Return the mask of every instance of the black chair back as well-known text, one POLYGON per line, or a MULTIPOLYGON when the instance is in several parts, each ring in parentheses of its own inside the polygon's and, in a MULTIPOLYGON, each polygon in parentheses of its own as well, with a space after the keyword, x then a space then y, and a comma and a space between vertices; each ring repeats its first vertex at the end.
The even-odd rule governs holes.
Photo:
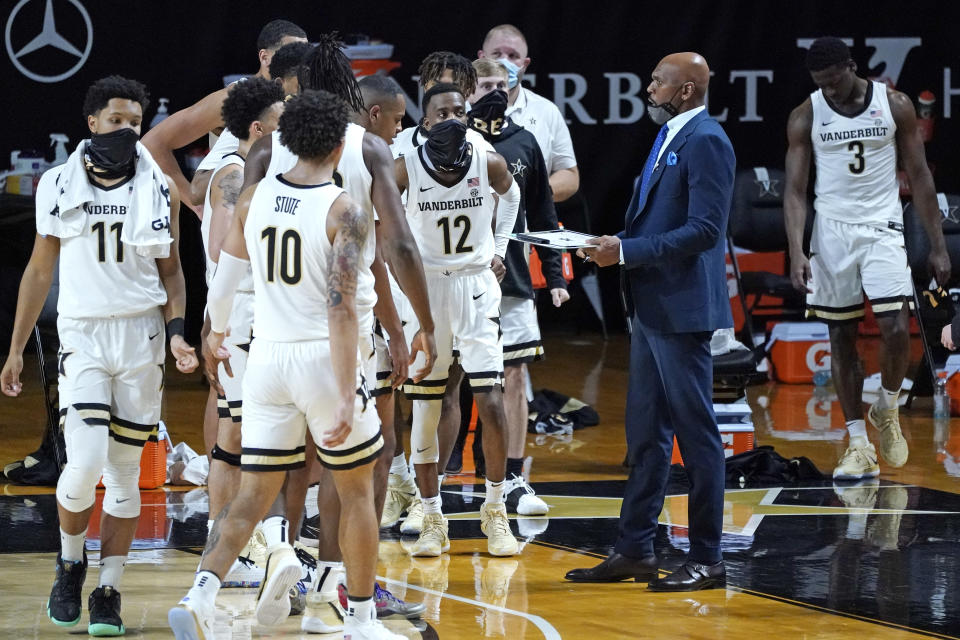
MULTIPOLYGON (((783 170, 775 168, 755 167, 739 170, 735 178, 734 191, 729 226, 729 233, 737 247, 757 252, 781 251, 788 249, 783 212, 783 197, 785 186, 785 174, 783 170)), ((813 210, 809 203, 804 235, 804 247, 808 246, 812 228, 813 210)))
MULTIPOLYGON (((924 227, 915 210, 915 205, 911 201, 904 209, 904 233, 905 247, 912 272, 912 276, 919 289, 926 289, 932 278, 927 262, 930 249, 930 243, 924 227)), ((960 279, 960 194, 937 194, 938 204, 943 215, 941 222, 947 249, 951 262, 951 273, 950 284, 956 284, 960 279)))

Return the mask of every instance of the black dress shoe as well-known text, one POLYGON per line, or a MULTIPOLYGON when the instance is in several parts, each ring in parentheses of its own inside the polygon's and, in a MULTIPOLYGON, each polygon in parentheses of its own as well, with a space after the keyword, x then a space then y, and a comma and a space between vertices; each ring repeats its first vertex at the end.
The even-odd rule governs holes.
POLYGON ((568 572, 565 577, 568 581, 577 582, 619 582, 625 580, 633 579, 637 582, 648 582, 658 577, 657 558, 654 554, 643 558, 633 558, 617 553, 613 553, 601 563, 595 567, 574 569, 568 572))
POLYGON ((722 561, 711 565, 706 565, 687 560, 678 570, 663 578, 659 578, 650 582, 647 587, 649 591, 668 592, 692 591, 722 587, 726 585, 725 567, 722 561))

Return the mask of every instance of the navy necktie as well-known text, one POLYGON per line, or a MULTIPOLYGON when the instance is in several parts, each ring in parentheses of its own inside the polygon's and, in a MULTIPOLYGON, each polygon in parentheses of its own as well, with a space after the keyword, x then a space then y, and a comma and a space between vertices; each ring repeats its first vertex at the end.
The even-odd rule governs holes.
POLYGON ((651 178, 661 149, 667 136, 668 128, 667 123, 661 127, 644 167, 641 180, 640 195, 638 203, 644 202, 646 196, 649 188, 651 178))

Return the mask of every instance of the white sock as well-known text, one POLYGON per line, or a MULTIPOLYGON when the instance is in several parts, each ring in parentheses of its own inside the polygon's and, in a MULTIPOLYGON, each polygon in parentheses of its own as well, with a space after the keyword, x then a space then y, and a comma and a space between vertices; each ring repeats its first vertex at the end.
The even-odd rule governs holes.
POLYGON ((865 420, 861 419, 857 420, 846 421, 846 427, 852 443, 854 438, 861 438, 867 441, 867 435, 865 423, 865 420))
POLYGON ((99 582, 99 586, 112 586, 115 590, 119 590, 120 582, 127 559, 127 555, 121 556, 112 556, 101 558, 100 563, 99 582))
POLYGON ((270 516, 263 520, 261 527, 265 538, 267 549, 269 550, 282 543, 291 544, 288 530, 289 526, 287 520, 282 516, 270 516))
POLYGON ((330 600, 338 597, 337 586, 339 577, 344 572, 344 567, 343 562, 318 561, 317 565, 316 576, 315 590, 326 599, 330 600))
POLYGON ((61 557, 63 561, 79 562, 83 560, 84 545, 86 529, 81 533, 75 535, 67 534, 61 527, 60 531, 61 545, 61 557))
POLYGON ((441 514, 442 499, 440 495, 422 499, 423 504, 424 514, 441 514))
POLYGON ((357 599, 348 595, 347 619, 352 618, 358 622, 363 623, 374 620, 376 615, 375 608, 375 604, 372 597, 361 599, 357 599))
POLYGON ((485 502, 488 504, 503 504, 504 500, 504 495, 505 483, 502 481, 496 483, 486 480, 485 483, 486 497, 485 502))
POLYGON ((845 538, 853 540, 861 540, 864 538, 867 524, 867 513, 851 513, 848 517, 847 531, 845 538))
POLYGON ((439 475, 438 476, 438 486, 442 486, 443 482, 445 478, 445 474, 441 474, 439 475))
POLYGON ((308 487, 305 504, 304 518, 310 518, 317 515, 319 513, 318 502, 318 497, 319 485, 315 484, 308 487))
POLYGON ((196 573, 194 584, 188 592, 183 601, 195 600, 199 600, 213 603, 221 586, 221 581, 215 574, 209 571, 202 570, 196 573))
POLYGON ((404 452, 393 458, 389 473, 398 476, 401 481, 407 481, 410 476, 409 468, 406 461, 404 452))
POLYGON ((881 386, 879 400, 880 407, 889 410, 898 406, 898 400, 900 389, 893 391, 889 391, 881 386))

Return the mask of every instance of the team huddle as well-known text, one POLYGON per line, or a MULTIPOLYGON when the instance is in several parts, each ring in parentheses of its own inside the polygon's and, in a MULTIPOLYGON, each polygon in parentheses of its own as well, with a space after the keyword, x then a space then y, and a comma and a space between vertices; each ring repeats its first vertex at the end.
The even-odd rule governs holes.
MULTIPOLYGON (((546 165, 533 135, 509 124, 507 89, 517 87, 516 65, 487 58, 472 62, 446 51, 429 55, 421 70, 423 120, 403 133, 404 93, 390 77, 374 76, 357 81, 340 42, 330 34, 309 45, 301 28, 278 19, 260 33, 261 73, 233 84, 194 106, 215 111, 221 135, 190 184, 171 164, 165 134, 177 126, 178 113, 140 142, 141 122, 149 101, 143 84, 115 75, 92 84, 83 107, 91 133, 64 164, 44 174, 37 193, 37 244, 23 280, 12 352, 21 351, 60 261, 60 411, 69 457, 56 491, 62 542, 47 613, 59 627, 78 624, 87 563, 85 535, 99 476, 106 487, 99 584, 88 600, 91 636, 123 635, 119 585, 139 513, 139 458, 145 441, 157 438, 166 338, 179 370, 190 373, 200 365, 184 338, 185 285, 178 252, 180 192, 200 217, 208 288, 202 350, 216 437, 211 450, 209 536, 193 585, 168 616, 176 638, 212 638, 216 592, 223 587, 259 587, 255 614, 259 625, 279 625, 299 605, 304 631, 358 638, 400 638, 377 620, 388 615, 418 618, 425 605, 402 602, 375 582, 379 528, 397 526, 417 539, 405 545, 411 555, 438 557, 451 547, 439 489, 457 434, 439 425, 460 424, 459 406, 444 399, 457 396, 465 378, 482 418, 486 494, 480 520, 491 556, 514 556, 522 547, 509 528, 508 511, 543 515, 548 509, 521 476, 522 453, 509 461, 503 370, 522 366, 542 355, 526 256, 506 239, 513 230, 557 228, 546 165), (409 463, 398 431, 394 392, 402 390, 412 405, 409 463), (502 136, 525 169, 517 178, 493 145, 502 136), (316 517, 302 526, 306 488, 319 480, 316 517), (502 291, 515 300, 501 321, 501 281, 510 273, 502 291), (318 555, 294 548, 298 534, 318 555), (476 123, 468 123, 468 98, 474 103, 476 123)), ((544 252, 545 269, 555 305, 568 299, 558 257, 544 252)), ((4 367, 4 390, 18 394, 22 357, 4 367)), ((509 40, 523 35, 506 25, 499 32, 509 40)))
MULTIPOLYGON (((21 283, 10 353, 0 380, 5 395, 19 395, 24 348, 58 269, 59 397, 68 460, 56 488, 61 544, 46 613, 60 627, 79 623, 88 562, 84 540, 99 480, 104 486, 99 582, 88 598, 90 636, 124 635, 119 586, 140 513, 139 462, 144 443, 157 439, 167 344, 180 372, 193 372, 202 361, 184 339, 185 287, 178 246, 181 201, 200 216, 208 293, 202 336, 203 371, 211 386, 204 420, 210 458, 208 538, 193 584, 167 617, 178 640, 212 638, 217 594, 222 587, 258 587, 255 615, 260 626, 278 625, 296 609, 306 633, 341 633, 349 639, 402 639, 379 621, 388 616, 418 618, 426 606, 402 601, 376 582, 379 529, 398 527, 412 556, 439 557, 451 548, 440 492, 443 473, 459 471, 461 398, 473 397, 482 426, 484 497, 479 516, 490 556, 514 556, 522 550, 507 515, 542 516, 550 509, 525 480, 526 365, 543 355, 525 246, 508 240, 510 233, 556 229, 555 203, 575 193, 580 182, 569 134, 558 108, 518 84, 529 61, 522 33, 508 24, 489 31, 475 62, 444 50, 427 56, 420 69, 422 121, 401 132, 406 94, 383 74, 357 79, 337 37, 326 33, 309 45, 303 29, 279 19, 265 26, 258 40, 260 71, 169 117, 139 141, 148 91, 137 81, 113 75, 91 84, 82 107, 91 133, 62 164, 46 172, 38 185, 35 246, 21 283), (221 134, 190 182, 182 175, 171 151, 210 131, 221 134), (412 404, 409 451, 403 447, 400 393, 412 404)), ((790 116, 785 207, 794 285, 809 293, 809 312, 830 323, 836 383, 851 439, 833 477, 860 482, 878 476, 877 451, 867 438, 855 344, 866 292, 887 346, 880 399, 866 417, 880 432, 879 453, 890 466, 902 466, 909 456, 896 409, 906 363, 909 277, 894 170, 900 153, 932 241, 931 264, 938 280, 945 283, 950 268, 938 226, 933 185, 913 133, 915 121, 903 95, 855 76, 855 66, 842 42, 827 38, 814 43, 807 65, 819 89, 790 116), (802 246, 810 158, 817 162, 817 219, 809 261, 802 246)), ((644 173, 650 180, 664 146, 701 111, 709 72, 697 54, 677 54, 699 60, 696 80, 677 82, 655 75, 648 92, 678 90, 650 111, 664 125, 644 173), (679 92, 702 105, 669 126, 679 92)), ((620 559, 568 574, 568 580, 599 583, 637 576, 636 559, 615 554, 620 559)), ((559 253, 541 250, 543 273, 554 306, 568 300, 559 253)), ((725 583, 721 560, 687 579, 662 581, 659 590, 690 590, 725 583)), ((600 266, 639 260, 607 235, 589 253, 600 266)), ((656 576, 655 558, 642 571, 656 576)))

